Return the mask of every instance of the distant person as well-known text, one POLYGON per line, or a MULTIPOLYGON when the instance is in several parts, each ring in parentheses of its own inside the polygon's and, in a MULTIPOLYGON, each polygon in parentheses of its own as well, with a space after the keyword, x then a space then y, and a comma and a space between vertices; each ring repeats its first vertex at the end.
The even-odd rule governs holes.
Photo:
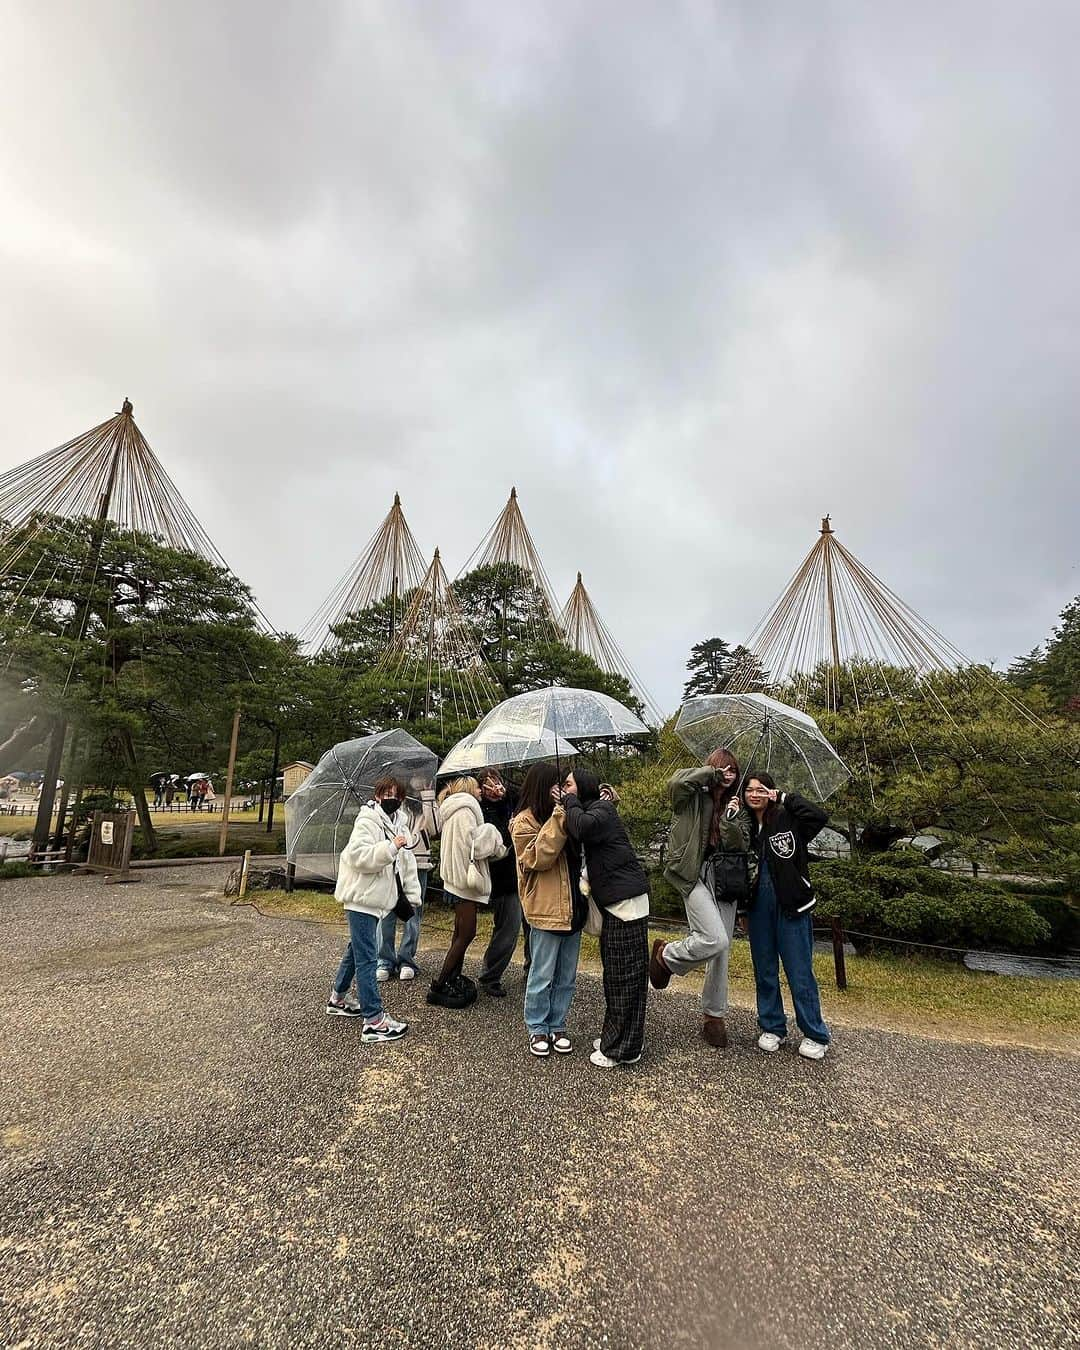
POLYGON ((477 907, 489 903, 492 885, 490 863, 503 857, 507 851, 496 826, 485 823, 480 804, 481 790, 475 777, 463 776, 454 779, 443 788, 438 797, 441 834, 439 867, 447 900, 454 906, 454 928, 450 946, 440 971, 427 996, 428 1004, 458 1009, 467 1006, 476 1000, 476 986, 463 972, 464 957, 476 933, 477 907))
POLYGON ((757 1045, 768 1054, 776 1051, 787 1035, 787 1023, 778 975, 781 961, 794 1004, 796 1022, 803 1035, 798 1054, 814 1061, 825 1057, 832 1037, 821 1013, 819 990, 812 964, 813 940, 812 912, 817 904, 809 874, 808 845, 829 821, 824 809, 796 794, 779 792, 772 776, 763 772, 748 776, 743 795, 752 817, 752 846, 758 855, 758 870, 753 900, 748 917, 748 931, 755 978, 758 1022, 761 1030, 757 1045))
POLYGON ((684 975, 695 968, 706 967, 702 997, 704 1041, 716 1048, 727 1047, 728 977, 730 946, 740 897, 716 893, 716 869, 709 863, 718 852, 745 858, 750 846, 750 816, 738 797, 739 764, 727 749, 716 749, 702 767, 678 771, 669 782, 673 816, 665 857, 665 877, 682 896, 690 932, 678 942, 654 941, 650 961, 650 981, 657 990, 666 987, 672 975, 684 975))
POLYGON ((510 831, 510 821, 516 809, 518 793, 506 784, 498 768, 486 768, 477 775, 481 790, 480 804, 485 822, 496 826, 507 852, 504 857, 490 862, 492 889, 490 904, 493 920, 492 934, 483 958, 477 986, 484 992, 495 997, 505 997, 506 991, 501 981, 512 959, 521 930, 522 916, 517 883, 517 872, 510 831))
POLYGON ((383 777, 374 786, 373 799, 359 809, 348 844, 340 855, 335 895, 343 905, 351 936, 333 983, 326 1009, 328 1015, 363 1018, 361 1040, 366 1043, 397 1040, 407 1033, 407 1024, 389 1017, 383 1006, 376 977, 378 923, 398 902, 398 879, 410 904, 419 905, 421 897, 415 861, 411 852, 402 807, 406 788, 393 777, 383 777), (356 998, 350 997, 350 987, 355 980, 356 998))
POLYGON ((158 779, 155 783, 154 808, 160 810, 164 804, 165 797, 164 782, 158 779))
POLYGON ((563 803, 567 835, 582 847, 584 854, 583 876, 602 917, 600 943, 606 1010, 601 1036, 596 1040, 590 1062, 603 1069, 638 1062, 643 1051, 649 963, 648 928, 649 900, 647 876, 635 853, 611 795, 604 796, 597 776, 583 768, 577 768, 565 777, 563 803))
POLYGON ((587 917, 587 903, 580 891, 580 852, 567 835, 559 772, 554 765, 539 763, 530 767, 522 788, 519 810, 511 823, 522 909, 530 925, 531 961, 526 985, 524 1016, 531 1054, 545 1058, 550 1052, 569 1054, 573 1047, 566 1025, 575 990, 582 929, 587 917))
POLYGON ((379 946, 376 978, 381 984, 396 975, 403 981, 413 980, 418 972, 416 957, 424 902, 432 867, 431 842, 438 832, 435 810, 435 794, 433 789, 424 789, 421 794, 420 814, 416 819, 410 819, 406 832, 410 838, 410 847, 416 864, 420 894, 420 901, 409 920, 403 921, 393 911, 384 916, 379 925, 379 946), (398 923, 402 925, 401 947, 396 947, 398 923))
POLYGON ((164 804, 166 808, 171 808, 175 795, 175 784, 171 781, 165 785, 164 794, 164 804))

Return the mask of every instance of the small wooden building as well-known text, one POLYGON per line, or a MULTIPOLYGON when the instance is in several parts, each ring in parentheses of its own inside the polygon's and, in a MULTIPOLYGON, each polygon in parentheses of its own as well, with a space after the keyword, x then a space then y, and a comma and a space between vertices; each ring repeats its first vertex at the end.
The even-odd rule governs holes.
POLYGON ((297 761, 285 766, 282 772, 282 798, 288 798, 301 786, 314 769, 314 765, 305 761, 297 761))

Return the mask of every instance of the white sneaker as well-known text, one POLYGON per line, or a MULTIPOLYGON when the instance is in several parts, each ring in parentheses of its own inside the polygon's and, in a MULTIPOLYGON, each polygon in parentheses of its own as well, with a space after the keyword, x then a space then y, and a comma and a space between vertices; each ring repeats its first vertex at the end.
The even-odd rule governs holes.
POLYGON ((416 971, 411 967, 406 965, 401 967, 399 971, 399 980, 403 982, 415 979, 416 975, 416 971))
POLYGON ((801 1042, 798 1048, 798 1052, 802 1057, 813 1060, 822 1060, 828 1052, 828 1045, 816 1041, 806 1036, 801 1042))
POLYGON ((593 1042, 593 1050, 599 1051, 601 1047, 601 1038, 597 1037, 593 1042))
POLYGON ((381 1018, 371 1021, 365 1020, 361 1036, 362 1043, 384 1042, 398 1040, 408 1032, 408 1024, 391 1019, 385 1012, 381 1018))
POLYGON ((391 977, 391 973, 386 967, 378 967, 376 971, 376 981, 379 983, 384 983, 389 981, 391 977))
POLYGON ((763 1032, 759 1037, 757 1043, 758 1047, 763 1051, 767 1053, 773 1053, 778 1050, 782 1042, 783 1038, 773 1033, 763 1032))
POLYGON ((611 1059, 605 1055, 597 1048, 590 1056, 590 1062, 597 1067, 603 1069, 612 1069, 618 1066, 618 1061, 611 1059))
POLYGON ((340 996, 332 992, 326 1006, 326 1014, 333 1016, 358 1017, 362 1015, 362 1011, 355 997, 351 995, 340 996))

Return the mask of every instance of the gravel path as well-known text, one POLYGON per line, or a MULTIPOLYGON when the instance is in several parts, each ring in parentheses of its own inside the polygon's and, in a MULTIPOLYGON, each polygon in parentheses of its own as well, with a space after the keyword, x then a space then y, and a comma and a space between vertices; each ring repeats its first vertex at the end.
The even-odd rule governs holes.
POLYGON ((165 870, 125 888, 90 878, 10 880, 0 890, 0 1335, 5 1346, 161 1346, 772 1347, 1078 1346, 1078 1060, 849 1029, 823 1064, 755 1051, 748 1015, 733 1016, 734 1048, 720 1055, 697 1040, 694 1000, 669 992, 651 1001, 647 1054, 638 1069, 599 1073, 586 1059, 603 1007, 599 980, 583 974, 573 1013, 578 1049, 569 1059, 530 1060, 520 1024, 520 971, 514 970, 511 996, 458 1014, 426 1007, 426 981, 387 987, 387 1005, 413 1025, 403 1044, 361 1047, 358 1026, 321 1013, 345 930, 221 905, 219 868, 165 870))

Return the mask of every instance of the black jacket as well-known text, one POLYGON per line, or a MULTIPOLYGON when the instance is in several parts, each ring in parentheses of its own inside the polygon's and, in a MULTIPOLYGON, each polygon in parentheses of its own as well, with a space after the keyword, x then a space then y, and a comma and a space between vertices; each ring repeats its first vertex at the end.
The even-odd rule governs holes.
POLYGON ((817 904, 808 870, 808 844, 828 822, 828 814, 819 806, 796 794, 782 794, 770 821, 764 821, 758 826, 754 845, 759 858, 758 876, 754 884, 755 899, 762 870, 767 861, 780 908, 790 917, 809 913, 817 904))
POLYGON ((647 877, 630 843, 624 826, 613 804, 600 798, 583 807, 575 794, 563 797, 567 835, 583 847, 591 893, 599 908, 603 909, 622 900, 646 894, 648 889, 647 877))
POLYGON ((507 855, 502 859, 490 862, 492 886, 491 896, 499 896, 517 892, 516 861, 512 838, 509 829, 510 820, 517 807, 518 794, 509 787, 500 801, 490 801, 482 797, 480 803, 484 821, 495 825, 508 849, 507 855))

